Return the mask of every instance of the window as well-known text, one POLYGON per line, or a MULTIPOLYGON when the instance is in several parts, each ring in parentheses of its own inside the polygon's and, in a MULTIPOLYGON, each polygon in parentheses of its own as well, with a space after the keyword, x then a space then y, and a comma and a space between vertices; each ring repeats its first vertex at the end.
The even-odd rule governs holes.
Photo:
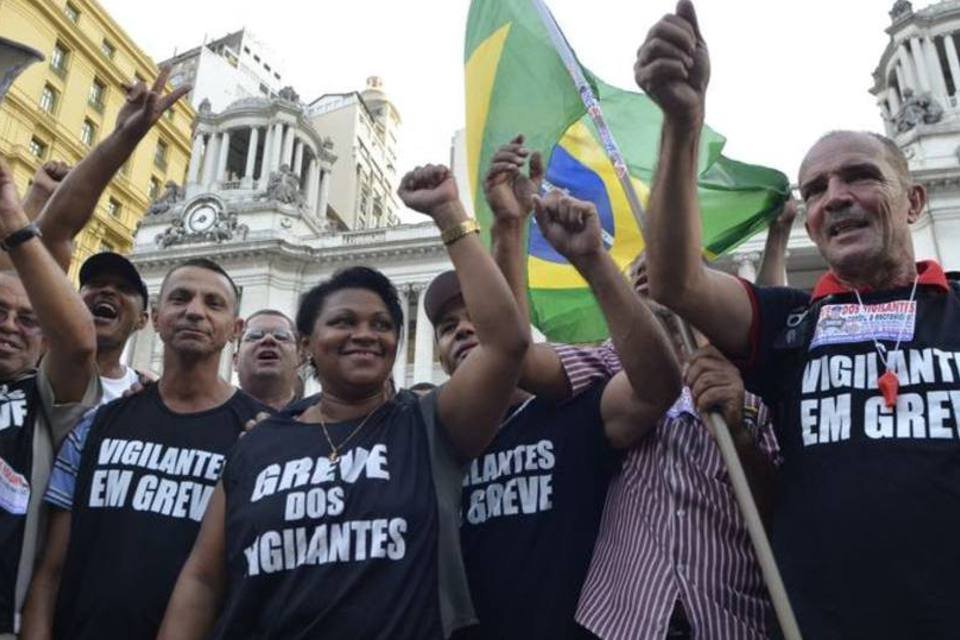
POLYGON ((38 159, 44 159, 46 155, 47 145, 35 137, 30 140, 29 149, 30 153, 38 159))
POLYGON ((107 213, 108 213, 115 218, 120 218, 120 202, 118 202, 116 198, 110 198, 107 202, 107 213))
POLYGON ((168 145, 164 140, 160 139, 157 143, 155 150, 154 163, 159 168, 165 169, 167 164, 167 151, 168 145))
POLYGON ((154 176, 150 177, 150 183, 148 192, 148 196, 151 200, 155 200, 159 195, 161 191, 161 184, 159 179, 154 176))
POLYGON ((116 51, 116 47, 110 42, 108 40, 104 39, 101 44, 100 50, 107 58, 112 59, 114 58, 116 51))
POLYGON ((48 113, 54 113, 57 106, 58 98, 58 93, 51 85, 45 85, 41 93, 39 105, 42 110, 48 113))
POLYGON ((95 78, 90 88, 88 99, 88 104, 96 109, 97 111, 102 112, 104 107, 104 98, 106 90, 105 84, 97 78, 95 78))
POLYGON ((76 23, 78 22, 80 17, 80 13, 76 6, 72 2, 67 2, 64 9, 64 12, 66 16, 71 22, 76 23))
POLYGON ((82 126, 80 136, 82 143, 88 146, 92 146, 95 140, 96 134, 96 126, 90 119, 85 119, 82 126))
POLYGON ((247 54, 250 54, 251 52, 249 48, 250 47, 244 46, 243 48, 243 52, 247 54))
POLYGON ((62 77, 66 74, 69 51, 59 40, 55 45, 50 57, 50 67, 58 76, 62 77))
POLYGON ((264 63, 264 69, 269 72, 271 71, 271 67, 268 64, 264 63))

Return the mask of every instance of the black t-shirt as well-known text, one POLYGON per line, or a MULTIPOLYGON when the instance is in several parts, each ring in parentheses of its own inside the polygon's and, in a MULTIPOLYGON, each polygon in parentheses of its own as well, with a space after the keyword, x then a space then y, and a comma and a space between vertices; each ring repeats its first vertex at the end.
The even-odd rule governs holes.
POLYGON ((956 638, 960 632, 960 364, 960 285, 947 283, 937 265, 927 265, 913 304, 908 303, 911 287, 862 294, 866 316, 853 294, 829 286, 817 288, 831 294, 812 303, 805 293, 788 289, 751 288, 755 303, 755 366, 748 367, 747 386, 772 407, 783 459, 773 529, 773 544, 793 606, 805 637, 827 640, 857 638, 956 638), (875 381, 885 371, 872 339, 875 335, 887 351, 890 364, 901 380, 896 408, 888 410, 875 381), (903 334, 900 350, 893 350, 899 334, 903 334))
POLYGON ((116 400, 100 408, 87 436, 81 458, 71 514, 71 532, 55 614, 55 638, 86 639, 123 638, 127 640, 155 638, 173 588, 180 571, 193 546, 207 504, 222 471, 227 452, 235 445, 246 421, 267 408, 240 390, 219 407, 198 413, 180 414, 170 411, 161 401, 157 385, 149 385, 142 393, 116 400))
POLYGON ((492 639, 551 640, 583 636, 573 619, 595 542, 609 481, 623 458, 607 443, 599 406, 606 383, 600 382, 566 403, 558 405, 535 398, 508 411, 508 418, 487 450, 469 465, 463 485, 461 542, 474 605, 480 622, 479 633, 471 636, 492 639))
POLYGON ((35 374, 13 382, 0 383, 0 542, 0 633, 13 633, 14 627, 15 591, 28 505, 31 492, 30 481, 33 457, 32 452, 36 412, 41 403, 35 374))
POLYGON ((441 638, 437 562, 438 514, 425 424, 417 397, 405 391, 379 409, 358 432, 360 420, 326 425, 334 444, 350 438, 335 463, 329 459, 330 447, 320 425, 302 423, 285 414, 264 421, 237 443, 225 471, 228 596, 214 638, 247 638, 288 640, 322 638, 404 640, 441 638))

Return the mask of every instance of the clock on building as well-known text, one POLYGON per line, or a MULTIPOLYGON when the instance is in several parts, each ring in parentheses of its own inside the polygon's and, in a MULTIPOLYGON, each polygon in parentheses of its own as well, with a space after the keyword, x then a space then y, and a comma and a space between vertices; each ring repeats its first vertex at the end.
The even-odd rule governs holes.
POLYGON ((219 212, 213 203, 207 202, 201 202, 186 212, 184 216, 184 225, 189 233, 199 234, 211 230, 215 225, 219 216, 219 212))

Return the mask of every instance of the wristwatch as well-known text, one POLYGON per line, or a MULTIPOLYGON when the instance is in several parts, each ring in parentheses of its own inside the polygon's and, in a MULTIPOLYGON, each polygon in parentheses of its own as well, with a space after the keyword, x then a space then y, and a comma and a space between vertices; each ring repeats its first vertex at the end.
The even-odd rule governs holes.
POLYGON ((3 251, 8 252, 32 238, 43 236, 36 224, 31 223, 26 226, 4 237, 0 242, 0 247, 3 251))

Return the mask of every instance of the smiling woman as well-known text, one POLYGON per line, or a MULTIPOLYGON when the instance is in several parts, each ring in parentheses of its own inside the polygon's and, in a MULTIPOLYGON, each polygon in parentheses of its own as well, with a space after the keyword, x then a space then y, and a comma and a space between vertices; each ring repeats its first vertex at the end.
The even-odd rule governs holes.
POLYGON ((322 637, 390 640, 446 638, 456 629, 475 622, 459 548, 460 496, 465 463, 488 444, 511 397, 530 336, 504 279, 485 250, 460 204, 453 177, 445 167, 427 166, 405 176, 399 193, 406 205, 434 218, 460 279, 464 303, 476 327, 477 346, 446 384, 422 398, 404 389, 394 395, 389 381, 403 318, 396 290, 383 274, 365 267, 349 267, 313 288, 302 298, 296 321, 303 351, 310 359, 324 392, 260 424, 237 443, 207 512, 200 537, 178 581, 161 630, 160 638, 322 637))

